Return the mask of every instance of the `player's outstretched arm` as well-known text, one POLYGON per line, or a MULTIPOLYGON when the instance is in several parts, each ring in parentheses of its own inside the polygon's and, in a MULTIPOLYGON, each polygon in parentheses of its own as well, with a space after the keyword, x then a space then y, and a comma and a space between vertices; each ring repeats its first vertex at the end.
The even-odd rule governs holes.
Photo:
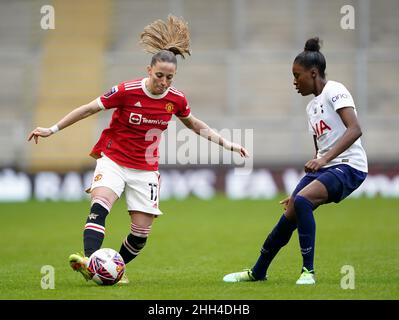
POLYGON ((197 134, 213 142, 218 144, 228 150, 239 153, 243 157, 249 157, 249 152, 245 148, 238 144, 232 142, 225 139, 220 135, 209 127, 206 123, 198 119, 191 114, 188 118, 180 118, 180 119, 186 127, 192 130, 197 134))
POLYGON ((81 106, 75 109, 68 114, 63 118, 56 124, 50 128, 38 127, 31 132, 28 137, 28 142, 33 138, 36 144, 38 143, 38 137, 48 137, 53 134, 60 130, 65 128, 73 124, 78 121, 79 121, 100 111, 101 109, 98 104, 96 99, 89 103, 81 106))

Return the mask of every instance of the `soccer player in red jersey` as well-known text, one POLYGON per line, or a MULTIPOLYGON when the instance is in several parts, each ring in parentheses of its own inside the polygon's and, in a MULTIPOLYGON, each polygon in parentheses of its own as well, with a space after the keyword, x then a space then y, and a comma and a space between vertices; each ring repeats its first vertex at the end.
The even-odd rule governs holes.
MULTIPOLYGON (((237 152, 243 157, 249 157, 247 150, 238 144, 228 141, 192 114, 186 98, 182 92, 171 86, 177 69, 177 55, 190 55, 190 38, 187 23, 182 19, 170 15, 167 21, 158 20, 147 26, 141 36, 141 43, 146 51, 153 54, 151 62, 147 69, 147 77, 124 82, 113 87, 110 91, 90 102, 75 109, 50 128, 37 127, 28 136, 29 141, 33 138, 37 144, 39 137, 46 137, 104 109, 114 109, 109 127, 103 130, 100 138, 90 153, 97 161, 91 188, 91 208, 84 230, 84 255, 72 254, 69 259, 72 268, 82 274, 87 281, 93 277, 88 267, 88 257, 101 247, 105 233, 105 219, 117 199, 125 192, 128 211, 131 217, 131 225, 130 232, 121 245, 120 253, 126 264, 134 259, 145 246, 154 218, 162 213, 159 209, 159 181, 158 162, 159 158, 158 147, 162 132, 167 129, 170 120, 174 114, 189 128, 199 135, 233 152, 237 152)), ((126 277, 121 282, 129 282, 126 277)))

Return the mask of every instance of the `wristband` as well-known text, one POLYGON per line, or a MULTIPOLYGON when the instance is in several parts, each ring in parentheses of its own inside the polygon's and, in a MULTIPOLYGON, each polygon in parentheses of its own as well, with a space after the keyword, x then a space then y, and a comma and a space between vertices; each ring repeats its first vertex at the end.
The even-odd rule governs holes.
POLYGON ((50 129, 50 130, 53 134, 59 131, 60 130, 58 126, 59 125, 53 125, 50 129))

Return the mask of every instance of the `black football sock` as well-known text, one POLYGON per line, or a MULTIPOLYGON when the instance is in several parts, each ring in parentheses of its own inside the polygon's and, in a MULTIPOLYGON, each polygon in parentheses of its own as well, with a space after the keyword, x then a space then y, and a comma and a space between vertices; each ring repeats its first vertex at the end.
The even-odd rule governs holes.
POLYGON ((294 204, 297 218, 298 226, 298 232, 301 252, 303 259, 303 267, 310 271, 314 272, 314 261, 315 239, 316 226, 314 217, 313 212, 313 204, 309 200, 304 197, 297 195, 294 200, 294 204))
POLYGON ((89 257, 92 253, 101 248, 102 243, 104 239, 105 233, 105 219, 109 212, 106 208, 104 208, 101 204, 94 202, 91 208, 89 216, 88 216, 83 234, 84 242, 84 248, 85 256, 89 257))
POLYGON ((256 263, 252 269, 252 275, 257 279, 264 279, 266 275, 267 270, 270 264, 280 249, 288 243, 291 237, 293 232, 296 228, 296 224, 288 220, 283 213, 277 224, 268 236, 263 245, 261 249, 261 253, 256 263))
POLYGON ((122 244, 119 252, 123 259, 126 264, 133 260, 141 251, 144 247, 151 229, 151 226, 147 227, 141 227, 132 223, 131 226, 131 232, 125 239, 122 244))

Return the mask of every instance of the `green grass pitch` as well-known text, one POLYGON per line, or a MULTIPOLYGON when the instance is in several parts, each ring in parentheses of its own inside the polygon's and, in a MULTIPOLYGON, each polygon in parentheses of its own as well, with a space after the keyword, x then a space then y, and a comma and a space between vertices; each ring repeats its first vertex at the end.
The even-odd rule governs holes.
MULTIPOLYGON (((84 281, 81 275, 71 270, 67 262, 69 254, 82 250, 82 229, 88 213, 89 202, 70 203, 64 202, 31 202, 20 204, 0 204, 0 299, 49 299, 54 300, 81 299, 198 300, 205 299, 240 300, 295 299, 399 299, 399 199, 347 199, 338 205, 332 204, 320 207, 316 212, 317 232, 315 263, 317 282, 315 286, 302 287, 295 285, 301 266, 297 232, 293 235, 289 244, 283 248, 269 269, 269 280, 262 282, 229 284, 221 281, 224 274, 253 266, 265 237, 278 220, 283 210, 276 199, 263 201, 232 201, 220 196, 210 201, 192 199, 181 201, 173 200, 161 202, 161 208, 166 214, 156 219, 147 245, 138 257, 127 266, 127 274, 131 282, 128 286, 101 287, 91 282, 84 281), (52 265, 55 271, 55 289, 41 289, 41 268, 45 265, 52 265), (355 289, 341 289, 341 268, 345 265, 353 266, 355 273, 355 289)), ((129 231, 130 221, 123 198, 114 207, 107 220, 107 231, 103 247, 109 247, 119 250, 120 244, 129 231)))

